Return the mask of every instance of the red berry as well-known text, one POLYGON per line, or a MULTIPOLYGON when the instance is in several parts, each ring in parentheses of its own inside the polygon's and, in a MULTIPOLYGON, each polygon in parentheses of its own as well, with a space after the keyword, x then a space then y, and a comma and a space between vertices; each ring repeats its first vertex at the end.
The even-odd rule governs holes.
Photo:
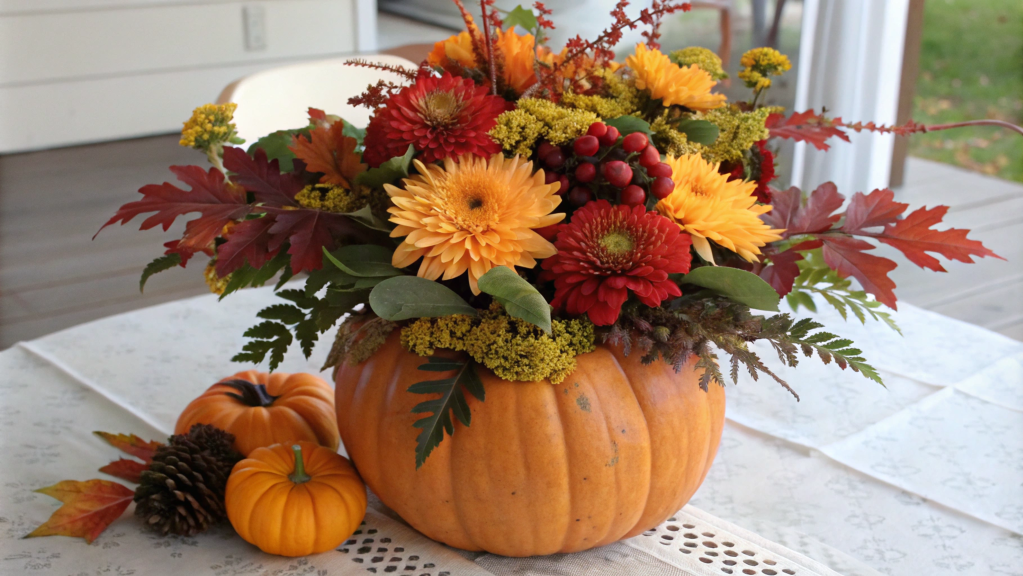
POLYGON ((633 176, 633 172, 630 166, 626 162, 615 160, 603 164, 601 169, 603 175, 611 185, 619 188, 623 188, 629 184, 633 176))
POLYGON ((657 177, 650 186, 650 190, 654 197, 655 197, 659 200, 664 199, 674 191, 674 183, 670 178, 661 176, 663 177, 657 177))
POLYGON ((661 162, 659 151, 652 145, 647 145, 640 154, 638 160, 639 164, 645 168, 649 168, 661 162))
POLYGON ((595 165, 587 162, 585 162, 578 165, 574 173, 576 180, 582 183, 590 183, 596 176, 596 169, 595 165))
POLYGON ((549 171, 544 174, 545 180, 545 184, 551 184, 559 180, 559 174, 549 171))
POLYGON ((633 206, 643 204, 646 199, 646 192, 639 186, 633 184, 624 188, 621 193, 621 203, 629 206, 633 206))
POLYGON ((573 149, 576 154, 580 156, 594 156, 599 150, 599 142, 596 136, 589 135, 585 135, 576 139, 573 144, 573 149))
POLYGON ((649 143, 647 136, 641 132, 634 132, 629 134, 623 139, 622 146, 627 153, 633 153, 642 151, 649 143))
POLYGON ((603 135, 599 137, 600 144, 604 146, 613 146, 617 141, 620 135, 619 131, 615 127, 607 127, 606 131, 603 135))
POLYGON ((577 186, 572 189, 569 194, 568 199, 571 204, 578 207, 584 205, 592 199, 592 193, 587 187, 577 186))
POLYGON ((563 152, 560 149, 556 148, 549 152, 544 159, 545 166, 551 169, 555 170, 560 168, 564 165, 565 159, 563 152))
POLYGON ((590 125, 586 133, 597 138, 601 138, 607 132, 608 128, 606 125, 600 122, 597 122, 590 125))
POLYGON ((562 175, 559 177, 559 181, 560 187, 558 193, 559 195, 564 193, 569 190, 570 182, 566 175, 562 175))
POLYGON ((651 177, 665 177, 670 178, 672 175, 672 169, 667 163, 660 162, 647 168, 647 174, 651 177))
POLYGON ((537 157, 539 161, 544 161, 547 155, 551 152, 559 149, 548 142, 544 141, 540 145, 537 150, 537 157))

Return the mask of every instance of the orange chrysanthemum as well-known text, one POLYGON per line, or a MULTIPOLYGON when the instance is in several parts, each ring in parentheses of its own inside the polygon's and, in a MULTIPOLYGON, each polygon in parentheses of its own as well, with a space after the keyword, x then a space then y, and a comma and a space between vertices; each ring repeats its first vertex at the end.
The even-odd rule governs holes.
MULTIPOLYGON (((501 60, 502 81, 517 94, 521 94, 536 82, 534 63, 537 58, 548 64, 553 63, 553 56, 548 49, 542 46, 537 47, 534 36, 529 34, 519 35, 512 30, 504 31, 496 29, 495 54, 500 54, 501 60)), ((472 37, 468 31, 464 31, 443 41, 437 42, 427 58, 429 64, 451 70, 453 64, 465 68, 481 68, 483 63, 477 62, 472 43, 472 37)))
POLYGON ((533 174, 532 163, 518 157, 507 159, 500 153, 487 159, 473 156, 445 159, 443 167, 414 161, 418 174, 404 180, 404 188, 384 185, 395 206, 389 209, 390 219, 396 225, 391 237, 406 237, 394 252, 392 264, 400 269, 422 259, 417 275, 432 280, 454 278, 468 271, 471 290, 478 295, 478 279, 495 266, 533 268, 537 260, 556 254, 556 248, 533 230, 555 224, 564 218, 564 213, 551 214, 562 199, 556 195, 557 184, 545 184, 542 169, 533 174))
POLYGON ((748 261, 757 261, 761 246, 779 239, 781 230, 772 229, 760 219, 759 215, 770 211, 772 206, 759 204, 753 193, 758 183, 738 180, 729 181, 730 174, 719 174, 719 165, 709 163, 698 154, 675 158, 669 157, 665 162, 672 167, 672 179, 676 185, 674 191, 656 204, 656 210, 692 236, 693 246, 701 257, 710 262, 714 261, 710 241, 735 252, 748 261))
POLYGON ((696 65, 681 67, 671 62, 668 56, 657 50, 648 49, 645 44, 641 43, 637 45, 635 54, 626 58, 626 65, 634 72, 636 88, 650 91, 653 98, 662 100, 665 106, 680 105, 696 111, 705 111, 723 106, 727 97, 723 95, 710 93, 716 83, 711 75, 696 65))

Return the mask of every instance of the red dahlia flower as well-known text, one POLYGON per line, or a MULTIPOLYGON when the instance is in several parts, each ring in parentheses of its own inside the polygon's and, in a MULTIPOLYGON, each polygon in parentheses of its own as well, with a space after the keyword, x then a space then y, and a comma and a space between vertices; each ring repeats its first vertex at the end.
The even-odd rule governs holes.
POLYGON ((477 87, 472 80, 453 76, 446 72, 440 78, 422 73, 411 86, 405 88, 387 100, 385 104, 375 112, 366 131, 363 161, 375 168, 392 157, 403 155, 411 143, 421 154, 420 159, 426 163, 466 154, 488 157, 501 151, 501 146, 489 137, 487 132, 495 126, 497 116, 506 110, 506 101, 500 97, 489 95, 485 87, 477 87))
POLYGON ((610 325, 616 321, 630 291, 644 304, 655 307, 669 297, 682 295, 678 286, 667 277, 670 273, 688 273, 691 262, 691 237, 670 220, 654 212, 649 212, 642 206, 612 206, 606 199, 588 203, 574 213, 571 222, 560 226, 555 245, 559 253, 543 261, 544 277, 555 281, 555 297, 552 304, 556 309, 564 308, 568 314, 587 314, 595 325, 610 325))

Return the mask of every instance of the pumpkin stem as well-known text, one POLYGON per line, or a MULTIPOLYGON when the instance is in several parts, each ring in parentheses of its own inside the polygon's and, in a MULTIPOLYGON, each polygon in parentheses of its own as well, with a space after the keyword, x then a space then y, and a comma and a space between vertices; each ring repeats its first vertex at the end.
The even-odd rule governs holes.
POLYGON ((247 406, 254 407, 270 407, 277 398, 277 397, 269 395, 264 384, 257 384, 241 379, 235 379, 219 383, 238 390, 239 394, 231 393, 227 393, 226 395, 235 399, 247 406))
POLYGON ((304 483, 312 479, 305 471, 304 461, 301 448, 298 444, 291 446, 295 456, 295 461, 294 472, 288 477, 293 483, 298 484, 304 483))

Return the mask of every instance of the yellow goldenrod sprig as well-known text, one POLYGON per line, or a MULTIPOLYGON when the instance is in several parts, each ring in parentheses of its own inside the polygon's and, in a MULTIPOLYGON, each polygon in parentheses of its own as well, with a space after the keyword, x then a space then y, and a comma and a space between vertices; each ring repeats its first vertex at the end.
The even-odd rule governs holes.
POLYGON ((190 118, 183 123, 182 135, 179 144, 185 147, 189 147, 204 152, 214 166, 224 172, 221 160, 224 143, 240 144, 245 142, 237 136, 236 126, 232 119, 237 106, 234 102, 226 104, 205 104, 194 109, 190 118))
POLYGON ((730 76, 724 70, 721 58, 711 50, 703 47, 694 46, 671 52, 668 56, 672 62, 681 67, 696 65, 711 75, 715 81, 726 79, 730 76))
POLYGON ((762 92, 771 86, 772 82, 769 76, 779 76, 791 69, 791 63, 787 56, 772 48, 766 47, 752 49, 743 54, 740 63, 744 68, 738 73, 738 77, 744 81, 745 85, 755 91, 754 105, 762 92))

